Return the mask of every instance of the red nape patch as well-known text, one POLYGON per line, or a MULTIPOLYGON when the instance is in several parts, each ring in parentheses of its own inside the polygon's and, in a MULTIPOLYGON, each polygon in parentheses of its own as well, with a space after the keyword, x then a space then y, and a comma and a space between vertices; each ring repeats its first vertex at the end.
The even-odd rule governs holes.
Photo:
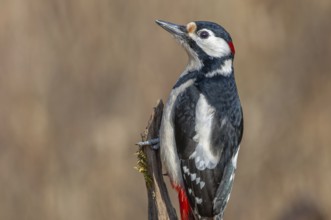
POLYGON ((181 220, 190 220, 190 214, 191 210, 188 199, 186 195, 186 193, 184 189, 179 186, 174 186, 173 184, 173 188, 175 188, 178 193, 179 203, 180 204, 181 220))
POLYGON ((228 43, 228 44, 230 48, 233 55, 235 54, 235 50, 234 45, 232 41, 231 41, 229 42, 228 43))

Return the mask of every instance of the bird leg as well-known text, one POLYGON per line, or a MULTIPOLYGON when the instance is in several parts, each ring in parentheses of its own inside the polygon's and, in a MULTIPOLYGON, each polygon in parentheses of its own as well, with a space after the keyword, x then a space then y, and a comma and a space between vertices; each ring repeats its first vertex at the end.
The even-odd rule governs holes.
POLYGON ((152 139, 145 141, 139 142, 135 145, 141 146, 140 147, 144 146, 148 146, 148 145, 152 147, 152 149, 156 150, 159 149, 160 145, 160 141, 159 138, 154 138, 156 139, 152 139))

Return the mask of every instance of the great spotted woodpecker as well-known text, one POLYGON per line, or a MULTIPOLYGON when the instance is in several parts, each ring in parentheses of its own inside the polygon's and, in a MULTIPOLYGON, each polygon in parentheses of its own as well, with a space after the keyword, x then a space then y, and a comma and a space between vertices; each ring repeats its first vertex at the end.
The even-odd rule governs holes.
POLYGON ((188 65, 175 84, 164 109, 160 133, 160 152, 163 164, 170 178, 173 187, 178 191, 181 216, 182 220, 197 219, 222 219, 224 210, 229 199, 235 174, 238 152, 243 133, 243 115, 235 81, 233 66, 235 51, 230 35, 223 27, 215 23, 204 21, 191 22, 184 26, 158 20, 155 22, 174 36, 185 49, 189 57, 188 65))

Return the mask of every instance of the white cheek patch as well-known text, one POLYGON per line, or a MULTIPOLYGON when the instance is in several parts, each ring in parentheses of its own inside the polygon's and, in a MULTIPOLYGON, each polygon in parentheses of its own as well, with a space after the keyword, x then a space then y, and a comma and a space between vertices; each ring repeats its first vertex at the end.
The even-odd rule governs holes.
POLYGON ((194 33, 190 33, 189 35, 197 44, 206 54, 212 57, 217 57, 217 58, 229 55, 231 53, 231 49, 226 41, 223 39, 215 36, 214 33, 208 30, 204 29, 204 31, 207 31, 210 35, 208 38, 204 39, 202 39, 199 37, 194 33))

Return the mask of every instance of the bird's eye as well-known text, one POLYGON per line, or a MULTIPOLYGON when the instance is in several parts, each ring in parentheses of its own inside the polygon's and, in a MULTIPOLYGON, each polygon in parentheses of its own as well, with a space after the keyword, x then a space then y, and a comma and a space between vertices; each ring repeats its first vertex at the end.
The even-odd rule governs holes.
POLYGON ((200 38, 205 39, 209 37, 209 33, 206 31, 201 31, 199 34, 200 38))

